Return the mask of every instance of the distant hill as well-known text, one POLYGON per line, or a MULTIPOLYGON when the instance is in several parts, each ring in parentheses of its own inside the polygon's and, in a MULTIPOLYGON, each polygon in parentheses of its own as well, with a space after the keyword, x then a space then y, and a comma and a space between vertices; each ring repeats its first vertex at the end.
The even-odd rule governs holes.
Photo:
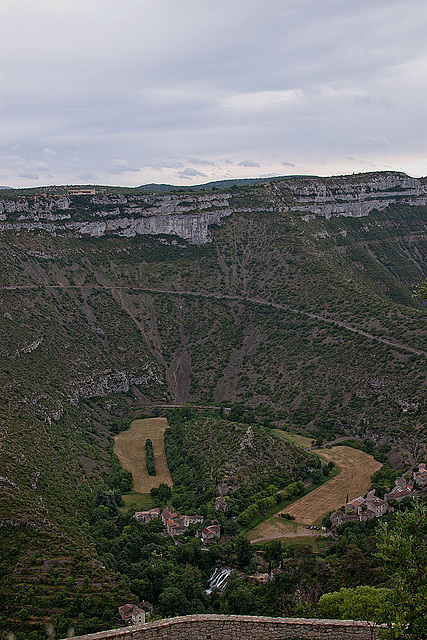
POLYGON ((204 190, 227 189, 234 187, 241 187, 264 184, 274 181, 279 181, 294 176, 274 176, 276 177, 256 178, 233 179, 214 181, 197 185, 188 186, 184 185, 157 184, 153 183, 142 185, 137 189, 161 193, 172 191, 195 191, 204 190))

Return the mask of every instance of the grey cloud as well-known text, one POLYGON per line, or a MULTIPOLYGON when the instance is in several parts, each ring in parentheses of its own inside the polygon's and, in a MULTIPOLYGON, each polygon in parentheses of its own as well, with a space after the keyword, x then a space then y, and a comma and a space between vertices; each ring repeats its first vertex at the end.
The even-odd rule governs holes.
POLYGON ((189 163, 202 166, 206 166, 215 167, 215 163, 210 161, 192 157, 188 158, 189 163))
POLYGON ((98 178, 97 174, 93 173, 84 173, 79 175, 75 176, 75 180, 78 181, 91 182, 95 182, 99 179, 98 178))
POLYGON ((294 168, 296 168, 297 165, 293 164, 295 163, 287 162, 281 162, 282 166, 294 168))
POLYGON ((17 176, 25 179, 36 180, 40 179, 38 178, 40 177, 36 174, 28 172, 20 172, 17 176))
POLYGON ((245 161, 238 162, 239 166, 246 167, 254 167, 258 168, 260 165, 259 163, 252 160, 245 160, 245 161))
POLYGON ((169 160, 167 161, 163 161, 158 163, 154 165, 152 165, 152 168, 161 169, 178 169, 183 167, 184 166, 182 162, 177 160, 169 160))
POLYGON ((186 167, 183 171, 179 172, 178 176, 185 179, 189 179, 195 177, 206 177, 206 174, 203 173, 195 169, 186 167))
POLYGON ((109 173, 113 175, 120 175, 127 172, 139 172, 139 169, 131 167, 128 161, 124 159, 113 159, 113 160, 109 168, 109 173))

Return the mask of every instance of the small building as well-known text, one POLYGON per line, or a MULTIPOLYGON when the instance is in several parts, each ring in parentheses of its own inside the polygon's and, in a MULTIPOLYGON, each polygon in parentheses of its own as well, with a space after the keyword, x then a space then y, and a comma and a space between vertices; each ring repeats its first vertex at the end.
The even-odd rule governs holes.
POLYGON ((95 187, 75 187, 73 188, 68 188, 67 190, 67 194, 68 196, 89 195, 95 195, 96 191, 95 187))
POLYGON ((126 604, 118 608, 121 619, 128 624, 134 624, 145 623, 145 612, 140 608, 136 605, 130 604, 126 604))
POLYGON ((221 525, 210 525, 210 526, 203 528, 201 538, 203 544, 209 544, 215 542, 215 540, 220 538, 221 530, 221 525))
POLYGON ((172 536, 184 535, 187 532, 189 524, 189 516, 180 516, 176 515, 167 521, 166 526, 167 535, 172 536))
POLYGON ((413 491, 408 487, 404 489, 398 486, 395 486, 392 491, 384 496, 384 501, 388 504, 389 500, 395 500, 399 503, 406 498, 415 498, 419 496, 419 492, 413 491))
POLYGON ((362 510, 362 506, 366 503, 365 499, 361 496, 358 497, 348 502, 345 506, 345 512, 346 514, 351 511, 358 515, 360 514, 362 510))
POLYGON ((359 516, 359 520, 364 523, 368 522, 372 520, 376 517, 375 515, 375 511, 369 509, 364 510, 359 516))
POLYGON ((199 515, 195 514, 197 515, 192 515, 188 516, 189 522, 189 524, 203 524, 204 518, 203 516, 199 515))
POLYGON ((149 602, 144 600, 139 603, 139 608, 143 610, 145 614, 146 619, 151 617, 154 608, 152 604, 149 602))
POLYGON ((388 509, 387 502, 375 496, 375 491, 370 491, 367 496, 366 501, 367 510, 375 512, 375 517, 382 517, 386 513, 388 509))
POLYGON ((162 511, 161 516, 164 525, 166 526, 166 525, 169 520, 177 515, 177 513, 169 507, 165 506, 162 511))
POLYGON ((137 522, 141 524, 145 524, 156 518, 160 518, 160 509, 158 508, 154 508, 147 511, 136 512, 133 517, 137 520, 137 522))
POLYGON ((339 526, 343 523, 344 513, 340 510, 339 510, 332 513, 331 512, 330 519, 333 529, 339 526))

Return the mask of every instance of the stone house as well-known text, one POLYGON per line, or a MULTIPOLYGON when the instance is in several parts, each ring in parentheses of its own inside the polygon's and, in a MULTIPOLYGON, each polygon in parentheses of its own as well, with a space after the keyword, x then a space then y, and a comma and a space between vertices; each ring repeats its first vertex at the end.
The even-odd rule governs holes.
POLYGON ((409 486, 403 490, 399 486, 395 486, 392 491, 384 496, 384 500, 388 505, 388 501, 391 499, 395 500, 400 503, 403 500, 408 497, 415 498, 419 496, 419 492, 411 490, 409 486))
POLYGON ((199 515, 179 515, 175 513, 175 512, 165 511, 166 506, 162 513, 162 520, 164 512, 165 518, 168 512, 170 513, 170 517, 166 520, 167 521, 163 520, 166 528, 167 535, 172 536, 182 535, 186 533, 190 524, 196 524, 203 523, 203 516, 199 515))
POLYGON ((167 506, 165 506, 162 511, 161 516, 164 525, 166 526, 167 522, 172 518, 176 516, 177 514, 174 510, 167 506))
POLYGON ((122 620, 129 624, 134 625, 134 624, 145 623, 145 612, 140 608, 136 605, 130 604, 126 604, 118 608, 119 613, 122 620))
POLYGON ((366 503, 365 499, 361 496, 358 497, 346 503, 345 508, 345 512, 346 514, 352 511, 356 514, 359 515, 362 511, 362 506, 366 503))
POLYGON ((145 524, 149 522, 155 518, 160 518, 160 509, 158 508, 154 508, 147 511, 136 512, 133 517, 141 524, 145 524))
POLYGON ((209 544, 215 542, 215 540, 220 538, 221 530, 221 525, 211 525, 204 528, 202 532, 201 538, 203 544, 209 544))
POLYGON ((332 513, 331 513, 330 517, 332 528, 336 528, 341 525, 344 522, 343 517, 344 519, 344 514, 342 511, 338 510, 332 513))
POLYGON ((366 500, 366 506, 368 511, 373 511, 376 517, 380 517, 385 514, 388 510, 388 506, 386 502, 375 496, 375 490, 368 492, 366 500))
POLYGON ((199 515, 192 515, 188 516, 189 520, 189 524, 203 524, 204 518, 203 516, 199 515))

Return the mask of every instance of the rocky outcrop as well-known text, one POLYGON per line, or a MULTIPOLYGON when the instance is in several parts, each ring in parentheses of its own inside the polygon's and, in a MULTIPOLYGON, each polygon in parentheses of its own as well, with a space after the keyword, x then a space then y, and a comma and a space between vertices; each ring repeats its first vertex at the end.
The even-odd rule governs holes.
POLYGON ((73 196, 59 198, 51 196, 25 198, 14 200, 0 200, 0 230, 31 231, 41 230, 54 234, 68 232, 81 236, 99 237, 109 234, 131 237, 138 235, 175 235, 195 244, 202 244, 209 241, 209 225, 220 224, 221 218, 231 215, 234 211, 227 205, 231 195, 226 193, 219 195, 152 195, 140 194, 128 196, 118 194, 95 196, 83 200, 73 196))
POLYGON ((285 205, 284 209, 291 211, 301 211, 323 216, 328 219, 333 216, 359 217, 368 215, 374 209, 381 211, 391 205, 396 204, 405 204, 413 206, 425 206, 427 202, 427 186, 419 180, 397 172, 380 172, 327 178, 313 177, 301 177, 289 178, 272 186, 285 205))
POLYGON ((159 382, 154 372, 150 368, 146 367, 143 375, 137 372, 131 373, 126 373, 122 371, 112 370, 108 369, 97 373, 83 381, 81 381, 68 390, 68 396, 71 404, 77 405, 80 398, 86 399, 96 397, 103 397, 111 393, 127 393, 131 386, 143 386, 155 379, 159 382))
POLYGON ((358 217, 368 215, 373 209, 382 210, 393 204, 406 204, 412 206, 425 206, 427 202, 427 185, 422 181, 397 172, 380 172, 327 178, 299 176, 286 178, 273 182, 257 193, 257 206, 248 206, 248 193, 239 207, 239 193, 200 194, 188 193, 179 194, 109 193, 81 197, 70 194, 59 197, 52 194, 13 197, 6 194, 0 201, 0 231, 35 231, 40 230, 53 234, 70 233, 80 236, 100 237, 109 234, 130 237, 141 235, 175 235, 191 243, 200 245, 210 241, 209 226, 220 224, 222 218, 241 212, 271 212, 278 211, 303 212, 306 216, 319 215, 328 219, 332 216, 358 217))

